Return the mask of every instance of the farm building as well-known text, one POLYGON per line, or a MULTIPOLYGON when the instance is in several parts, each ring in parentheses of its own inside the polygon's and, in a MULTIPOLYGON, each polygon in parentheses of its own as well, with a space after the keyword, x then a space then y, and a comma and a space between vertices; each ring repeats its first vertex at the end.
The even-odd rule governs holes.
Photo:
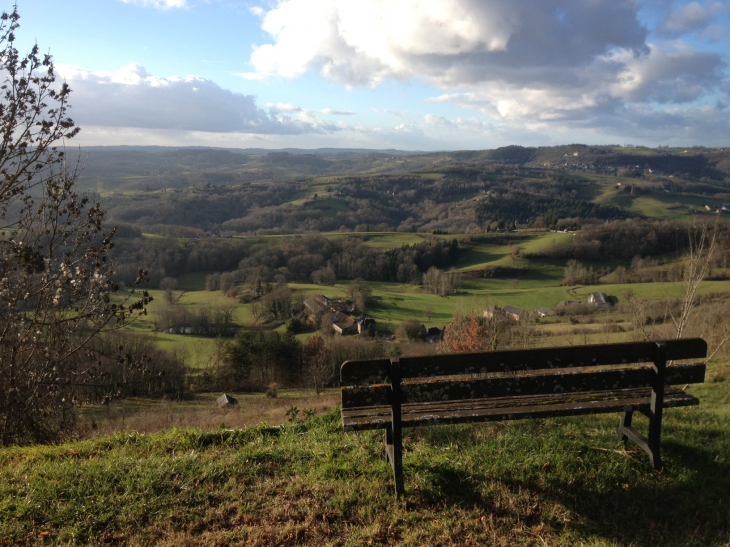
POLYGON ((509 305, 505 305, 502 309, 503 313, 508 317, 517 321, 519 321, 529 315, 522 309, 509 305))
POLYGON ((224 393, 219 397, 217 399, 217 403, 219 408, 224 409, 232 408, 239 405, 238 400, 224 393))
POLYGON ((433 343, 438 342, 441 338, 443 330, 436 327, 432 327, 428 329, 426 339, 429 343, 433 343))
POLYGON ((590 295, 588 299, 588 303, 599 305, 608 305, 609 303, 608 294, 600 292, 595 292, 590 295))

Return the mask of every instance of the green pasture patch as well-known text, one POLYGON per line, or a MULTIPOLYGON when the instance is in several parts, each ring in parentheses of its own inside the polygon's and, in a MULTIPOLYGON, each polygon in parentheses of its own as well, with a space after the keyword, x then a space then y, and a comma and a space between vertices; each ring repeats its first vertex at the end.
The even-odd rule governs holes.
POLYGON ((508 245, 491 245, 487 243, 462 243, 460 257, 456 265, 457 269, 463 271, 476 270, 492 266, 512 266, 512 261, 510 255, 513 246, 519 246, 521 258, 515 261, 514 267, 525 267, 527 263, 524 257, 536 253, 543 251, 554 244, 570 241, 574 234, 569 233, 552 233, 532 234, 528 232, 518 232, 519 235, 523 235, 524 239, 516 239, 508 245))
POLYGON ((308 283, 289 283, 288 287, 295 291, 299 291, 308 294, 314 294, 323 295, 329 298, 339 298, 346 297, 347 293, 346 292, 347 282, 339 282, 333 286, 319 285, 308 283))
POLYGON ((422 243, 427 240, 428 236, 415 233, 402 233, 394 232, 392 233, 381 233, 377 234, 371 233, 364 233, 360 234, 367 246, 378 249, 386 250, 399 248, 405 245, 414 245, 422 243))
POLYGON ((494 246, 486 244, 479 243, 475 244, 465 244, 462 248, 456 266, 457 270, 462 270, 464 271, 482 269, 487 266, 492 266, 506 258, 509 253, 509 247, 505 246, 494 246))
POLYGON ((180 275, 177 279, 177 291, 205 291, 205 279, 209 272, 197 272, 195 273, 187 273, 180 275))
MULTIPOLYGON (((712 207, 718 204, 718 200, 710 197, 653 191, 647 193, 643 192, 633 197, 627 192, 613 189, 604 193, 596 202, 617 206, 651 218, 671 220, 685 220, 693 217, 693 214, 706 213, 704 206, 708 204, 712 207), (674 204, 679 204, 680 208, 673 208, 674 204)), ((628 185, 638 183, 635 181, 628 181, 628 185)))
POLYGON ((326 198, 324 199, 318 199, 315 201, 309 201, 304 205, 306 209, 320 210, 324 218, 336 218, 338 212, 347 212, 350 210, 348 204, 343 200, 332 198, 326 198))
POLYGON ((416 175, 420 178, 428 180, 439 180, 445 177, 446 176, 442 173, 419 173, 416 175))
POLYGON ((412 317, 417 319, 428 327, 436 326, 441 328, 452 320, 455 307, 461 302, 457 296, 444 297, 420 292, 391 292, 384 290, 374 290, 371 304, 366 309, 367 314, 375 319, 380 324, 388 324, 393 330, 403 321, 412 317), (431 315, 430 320, 424 310, 431 308, 431 315))
POLYGON ((559 303, 572 298, 566 287, 521 288, 520 283, 515 289, 510 280, 474 280, 478 282, 470 284, 462 297, 465 301, 474 300, 501 306, 508 304, 513 305, 530 312, 541 307, 553 308, 559 303))
POLYGON ((574 235, 573 233, 562 233, 556 232, 554 233, 547 233, 533 237, 527 240, 517 243, 515 243, 521 247, 521 254, 532 254, 542 252, 549 248, 550 246, 561 243, 566 243, 571 241, 574 235))
POLYGON ((159 348, 178 355, 183 359, 190 372, 210 367, 215 362, 216 354, 216 338, 182 334, 155 333, 148 336, 152 339, 159 348))

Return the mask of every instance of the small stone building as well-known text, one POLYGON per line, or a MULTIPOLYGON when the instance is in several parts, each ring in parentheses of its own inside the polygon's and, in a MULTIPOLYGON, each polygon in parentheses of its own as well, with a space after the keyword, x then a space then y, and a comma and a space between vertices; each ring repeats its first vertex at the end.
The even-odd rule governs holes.
POLYGON ((233 397, 229 395, 224 393, 219 397, 217 399, 217 404, 220 409, 227 409, 232 408, 238 406, 238 401, 233 397))

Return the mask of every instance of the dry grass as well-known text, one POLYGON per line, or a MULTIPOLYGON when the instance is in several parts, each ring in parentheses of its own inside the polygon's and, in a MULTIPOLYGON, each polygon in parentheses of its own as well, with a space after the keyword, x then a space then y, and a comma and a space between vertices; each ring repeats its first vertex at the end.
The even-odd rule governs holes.
POLYGON ((340 391, 334 389, 328 390, 317 396, 311 392, 295 391, 283 391, 278 398, 269 398, 262 394, 229 394, 238 399, 240 404, 232 409, 218 409, 215 399, 219 394, 201 394, 190 400, 184 401, 152 401, 140 399, 123 400, 113 403, 107 408, 101 406, 87 408, 82 415, 81 428, 84 436, 105 435, 120 431, 136 431, 142 433, 155 433, 174 428, 192 428, 206 430, 217 429, 221 427, 238 428, 266 423, 270 425, 278 425, 288 421, 287 411, 294 405, 301 413, 306 409, 314 410, 320 416, 340 403, 340 391))

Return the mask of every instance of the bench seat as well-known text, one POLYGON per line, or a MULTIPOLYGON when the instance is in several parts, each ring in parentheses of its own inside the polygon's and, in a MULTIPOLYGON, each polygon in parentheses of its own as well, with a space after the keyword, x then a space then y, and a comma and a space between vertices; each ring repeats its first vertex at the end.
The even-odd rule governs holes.
MULTIPOLYGON (((538 418, 631 411, 648 412, 651 405, 651 388, 644 388, 585 393, 577 393, 525 396, 517 400, 513 397, 505 397, 456 401, 443 401, 420 403, 406 403, 402 405, 402 427, 409 427, 538 418)), ((356 431, 386 429, 391 427, 391 405, 342 409, 342 422, 344 431, 356 431)), ((665 389, 663 407, 677 407, 698 405, 700 400, 674 387, 665 389)))

